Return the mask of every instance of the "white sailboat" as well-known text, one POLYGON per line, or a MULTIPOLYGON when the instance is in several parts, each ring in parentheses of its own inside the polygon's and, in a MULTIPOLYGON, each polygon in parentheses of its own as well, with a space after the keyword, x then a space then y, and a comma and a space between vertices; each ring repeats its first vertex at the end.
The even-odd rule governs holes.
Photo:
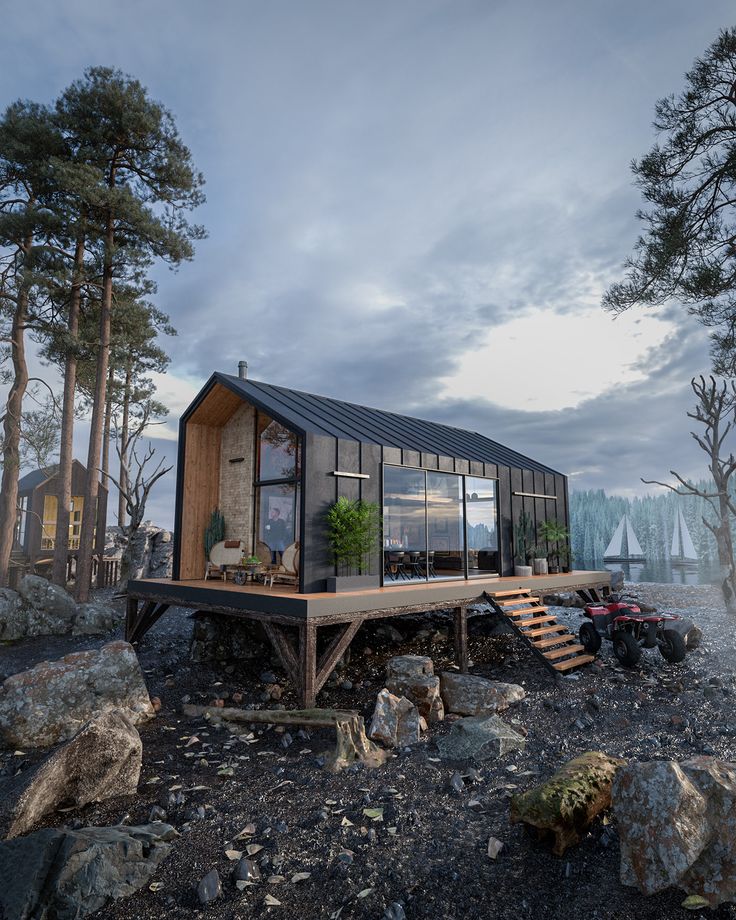
POLYGON ((675 514, 672 542, 670 552, 670 557, 672 565, 680 565, 685 566, 698 564, 698 557, 688 528, 681 509, 679 506, 675 514))
POLYGON ((635 534, 628 517, 625 513, 617 527, 604 553, 604 563, 644 562, 645 558, 642 548, 635 534))

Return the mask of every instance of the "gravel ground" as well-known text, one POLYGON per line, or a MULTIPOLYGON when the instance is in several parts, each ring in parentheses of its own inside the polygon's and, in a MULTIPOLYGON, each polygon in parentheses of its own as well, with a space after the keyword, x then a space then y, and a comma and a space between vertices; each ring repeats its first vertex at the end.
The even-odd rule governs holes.
MULTIPOLYGON (((680 665, 668 665, 655 650, 646 651, 635 670, 620 669, 606 643, 596 664, 555 684, 514 635, 488 635, 493 618, 478 616, 471 621, 470 651, 474 673, 524 685, 528 697, 503 717, 528 733, 526 751, 480 765, 472 776, 463 765, 438 760, 434 742, 451 728, 448 722, 436 725, 417 747, 394 755, 380 770, 347 770, 335 776, 322 765, 335 744, 333 731, 283 733, 263 728, 240 735, 178 714, 183 697, 200 703, 241 693, 243 707, 261 701, 264 690, 260 675, 265 667, 274 672, 284 690, 281 705, 295 706, 294 692, 275 662, 261 661, 226 668, 191 664, 186 656, 191 624, 186 611, 171 610, 145 639, 139 654, 152 695, 160 696, 163 708, 155 721, 142 729, 144 764, 138 796, 84 808, 75 818, 76 826, 147 822, 153 805, 161 806, 181 835, 152 881, 160 883, 98 912, 100 920, 205 917, 217 920, 258 917, 361 918, 582 918, 656 920, 694 916, 680 907, 684 894, 676 890, 647 899, 618 881, 619 846, 614 823, 599 819, 581 844, 559 859, 508 818, 509 797, 540 782, 574 755, 591 748, 634 759, 682 759, 703 752, 734 760, 736 740, 734 630, 716 588, 638 583, 628 588, 646 603, 690 617, 704 630, 703 644, 680 665), (226 849, 244 850, 246 845, 256 846, 263 879, 241 891, 236 890, 226 849), (197 899, 196 883, 214 867, 222 879, 223 896, 204 908, 197 899), (491 835, 504 845, 495 862, 486 855, 491 835), (466 776, 463 791, 454 791, 449 781, 457 769, 466 776), (380 822, 362 814, 366 806, 384 809, 380 822), (234 837, 249 823, 255 832, 233 844, 234 837), (295 873, 310 873, 306 880, 291 882, 295 873), (267 894, 281 903, 266 907, 267 894)), ((350 661, 320 697, 319 704, 371 713, 387 659, 396 654, 429 654, 438 671, 453 664, 446 617, 435 616, 389 621, 402 635, 386 636, 382 620, 363 627, 351 648, 350 661)), ((0 669, 7 674, 100 640, 35 640, 2 648, 0 669)), ((31 760, 8 751, 0 753, 0 765, 13 772, 31 760)), ((572 608, 553 609, 576 630, 581 622, 580 611, 572 608)), ((736 908, 723 907, 706 915, 715 918, 736 917, 736 908)))

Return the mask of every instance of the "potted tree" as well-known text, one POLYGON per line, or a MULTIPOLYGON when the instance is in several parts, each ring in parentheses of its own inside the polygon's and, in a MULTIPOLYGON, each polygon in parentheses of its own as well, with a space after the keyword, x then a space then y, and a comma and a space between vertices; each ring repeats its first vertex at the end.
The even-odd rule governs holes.
POLYGON ((522 511, 513 528, 515 553, 514 558, 515 563, 514 572, 515 577, 530 577, 533 573, 533 568, 528 563, 535 550, 533 523, 531 517, 526 511, 522 511))
POLYGON ((569 561, 570 556, 568 544, 569 531, 560 523, 552 518, 539 523, 539 533, 540 539, 552 547, 549 556, 549 572, 555 574, 559 573, 561 564, 564 559, 569 561))
POLYGON ((372 559, 378 553, 381 524, 379 506, 375 503, 341 497, 329 508, 326 516, 328 541, 330 548, 331 559, 340 574, 327 579, 327 591, 338 592, 380 586, 379 575, 370 573, 372 559))

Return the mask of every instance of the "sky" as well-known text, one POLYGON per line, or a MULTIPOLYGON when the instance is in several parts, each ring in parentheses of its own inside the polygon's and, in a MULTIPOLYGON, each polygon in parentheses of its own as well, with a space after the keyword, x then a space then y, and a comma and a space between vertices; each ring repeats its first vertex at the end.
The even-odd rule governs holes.
MULTIPOLYGON (((678 304, 614 318, 599 307, 605 287, 618 278, 639 231, 630 163, 652 146, 654 102, 683 86, 683 73, 736 15, 730 2, 535 0, 221 0, 214 4, 189 0, 31 0, 2 6, 0 106, 22 97, 49 103, 89 65, 113 65, 138 78, 170 110, 206 181, 207 202, 195 213, 210 235, 177 273, 157 268, 157 306, 169 313, 179 334, 164 343, 173 361, 157 385, 172 414, 153 444, 174 463, 177 418, 214 369, 234 373, 243 358, 256 379, 471 428, 569 474, 571 488, 602 488, 621 495, 643 494, 642 478, 666 478, 669 468, 700 478, 705 464, 689 435, 690 377, 708 369, 707 335, 678 304)), ((166 527, 173 523, 174 471, 156 485, 147 516, 166 527)), ((85 423, 76 435, 76 454, 85 462, 85 423)))

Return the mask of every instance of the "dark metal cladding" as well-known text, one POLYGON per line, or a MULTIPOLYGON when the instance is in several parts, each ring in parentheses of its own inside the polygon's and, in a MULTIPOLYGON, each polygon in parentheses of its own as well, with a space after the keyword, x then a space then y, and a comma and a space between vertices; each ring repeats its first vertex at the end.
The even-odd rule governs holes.
POLYGON ((446 425, 256 381, 217 372, 212 378, 252 402, 296 431, 397 448, 412 456, 416 451, 416 466, 422 453, 533 470, 540 473, 559 474, 555 470, 496 442, 478 433, 446 425))

